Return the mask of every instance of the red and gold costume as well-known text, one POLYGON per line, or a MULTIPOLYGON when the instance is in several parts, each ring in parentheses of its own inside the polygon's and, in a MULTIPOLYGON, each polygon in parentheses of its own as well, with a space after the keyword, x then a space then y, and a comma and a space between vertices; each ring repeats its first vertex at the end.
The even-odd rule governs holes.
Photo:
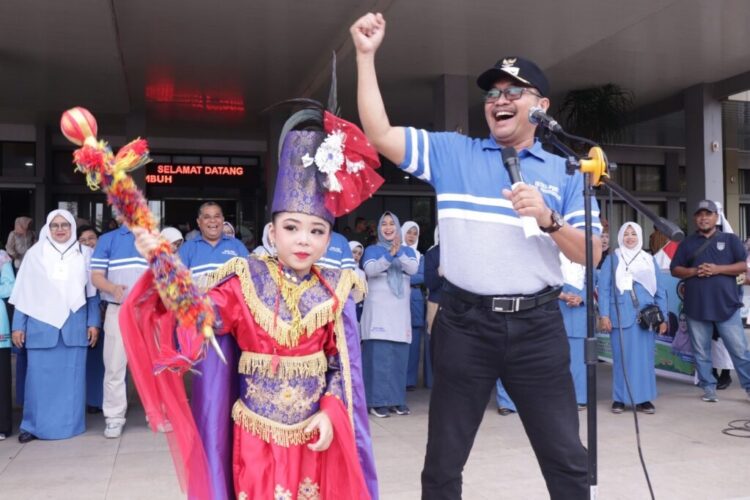
MULTIPOLYGON (((208 293, 217 314, 216 333, 234 335, 242 352, 238 363, 239 395, 232 410, 234 426, 233 479, 237 498, 312 499, 369 498, 357 455, 352 424, 352 387, 347 348, 341 313, 344 304, 358 280, 353 271, 321 270, 314 267, 310 275, 301 280, 281 267, 275 259, 251 257, 247 259, 233 259, 212 274, 208 293), (319 453, 311 450, 306 446, 317 440, 317 433, 307 433, 305 429, 314 415, 321 410, 325 411, 334 426, 334 439, 328 450, 319 453)), ((171 331, 174 318, 164 307, 156 293, 150 293, 153 279, 149 272, 138 284, 128 301, 121 321, 131 328, 143 329, 145 338, 149 325, 159 331, 171 331)))

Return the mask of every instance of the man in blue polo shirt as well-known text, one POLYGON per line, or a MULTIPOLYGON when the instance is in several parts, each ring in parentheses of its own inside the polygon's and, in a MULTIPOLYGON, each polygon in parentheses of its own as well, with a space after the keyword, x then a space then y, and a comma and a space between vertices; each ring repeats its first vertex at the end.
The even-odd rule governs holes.
POLYGON ((685 281, 684 307, 700 385, 704 391, 702 399, 707 402, 717 402, 716 387, 717 381, 712 372, 711 343, 715 326, 731 358, 742 386, 750 397, 750 355, 740 313, 742 303, 736 277, 747 271, 746 257, 747 253, 741 240, 734 234, 722 232, 717 226, 719 217, 717 204, 710 200, 702 200, 693 214, 697 230, 680 244, 670 264, 671 274, 685 281))
POLYGON ((197 223, 200 234, 193 239, 185 241, 180 247, 178 253, 183 263, 190 269, 193 276, 198 278, 207 273, 213 271, 229 260, 235 257, 247 257, 249 254, 246 248, 239 239, 222 234, 224 220, 222 208, 216 203, 210 201, 202 204, 199 208, 197 223))
MULTIPOLYGON (((502 59, 478 77, 477 84, 485 92, 484 111, 490 134, 486 139, 472 139, 457 133, 433 133, 414 128, 391 127, 378 86, 374 58, 385 32, 385 21, 381 14, 366 14, 350 28, 357 54, 359 115, 366 135, 378 151, 401 169, 432 185, 436 191, 441 250, 441 268, 446 279, 432 333, 434 386, 430 400, 428 442, 422 478, 423 499, 461 499, 462 472, 496 380, 501 378, 517 409, 535 453, 552 499, 581 500, 589 498, 586 451, 579 438, 578 412, 569 364, 569 347, 557 299, 563 283, 559 251, 574 262, 585 263, 583 175, 566 176, 564 159, 544 151, 528 118, 531 106, 549 108, 549 85, 543 73, 533 62, 515 56, 502 59), (526 183, 513 189, 500 155, 504 148, 516 149, 526 183), (526 238, 520 216, 533 217, 543 234, 526 238)), ((594 266, 601 256, 598 209, 594 200, 594 266)))
MULTIPOLYGON (((104 436, 108 438, 116 438, 120 436, 126 421, 127 403, 126 377, 127 361, 118 320, 120 305, 126 298, 130 290, 147 268, 147 262, 137 251, 134 244, 134 236, 123 223, 119 228, 104 234, 98 240, 91 260, 92 282, 101 293, 101 299, 107 303, 104 327, 104 335, 103 358, 105 370, 103 388, 103 412, 106 423, 104 436)), ((120 216, 117 222, 122 223, 120 216)))
MULTIPOLYGON (((238 350, 235 340, 231 335, 221 335, 217 340, 227 360, 227 364, 223 363, 213 349, 207 350, 205 359, 195 367, 202 375, 192 377, 191 396, 191 408, 194 415, 202 415, 208 425, 199 429, 207 458, 212 470, 219 474, 223 471, 231 470, 228 463, 219 465, 222 455, 215 450, 231 449, 231 427, 212 424, 231 412, 232 400, 231 393, 236 393, 236 375, 230 367, 237 366, 238 350), (219 378, 223 378, 229 381, 232 390, 227 393, 218 394, 211 391, 210 382, 219 378), (218 432, 214 429, 223 429, 227 432, 218 432)), ((215 270, 231 259, 237 257, 248 257, 249 253, 243 243, 236 238, 224 235, 223 230, 224 217, 221 207, 215 202, 209 201, 202 204, 198 209, 197 223, 200 234, 194 238, 184 242, 179 249, 178 254, 183 263, 190 269, 193 276, 198 281, 208 273, 215 270)), ((232 477, 215 477, 216 485, 231 484, 232 477)))

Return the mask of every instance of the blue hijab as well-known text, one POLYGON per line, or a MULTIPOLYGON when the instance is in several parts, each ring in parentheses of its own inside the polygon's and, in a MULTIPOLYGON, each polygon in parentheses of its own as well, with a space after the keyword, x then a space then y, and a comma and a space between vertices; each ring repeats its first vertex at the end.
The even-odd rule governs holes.
MULTIPOLYGON (((403 273, 400 259, 394 257, 387 271, 387 283, 392 293, 400 299, 403 295, 403 273)), ((390 252, 391 242, 385 239, 382 232, 382 225, 383 221, 386 216, 391 216, 395 225, 395 237, 401 238, 401 228, 399 220, 396 215, 389 211, 385 211, 379 220, 377 229, 378 239, 378 246, 385 248, 387 252, 390 252)))

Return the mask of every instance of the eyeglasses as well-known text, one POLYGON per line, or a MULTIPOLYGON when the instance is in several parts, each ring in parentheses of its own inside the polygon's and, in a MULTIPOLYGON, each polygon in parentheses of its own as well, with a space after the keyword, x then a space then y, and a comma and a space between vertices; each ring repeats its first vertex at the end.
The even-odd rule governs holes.
POLYGON ((71 224, 67 222, 62 222, 64 223, 50 223, 48 227, 52 230, 56 230, 61 229, 66 230, 71 228, 71 224))
POLYGON ((501 95, 504 95, 505 99, 509 101, 515 101, 521 98, 525 92, 540 98, 542 96, 535 92, 531 88, 527 87, 510 86, 504 89, 493 88, 488 91, 485 96, 485 103, 494 103, 499 99, 501 95))

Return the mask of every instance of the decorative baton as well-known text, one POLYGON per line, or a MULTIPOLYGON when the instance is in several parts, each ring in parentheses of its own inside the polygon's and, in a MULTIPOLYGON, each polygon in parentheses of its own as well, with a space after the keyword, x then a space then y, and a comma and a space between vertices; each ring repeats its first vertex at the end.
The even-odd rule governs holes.
MULTIPOLYGON (((73 154, 76 170, 85 174, 88 186, 93 190, 101 189, 107 196, 108 201, 124 219, 128 228, 139 227, 152 232, 157 229, 157 225, 145 199, 128 172, 144 165, 150 161, 147 141, 139 138, 124 146, 114 155, 107 142, 97 140, 97 123, 92 114, 83 107, 75 107, 62 114, 61 129, 66 138, 80 147, 73 154)), ((157 372, 167 367, 180 372, 190 369, 193 360, 202 357, 207 341, 211 344, 222 361, 226 361, 213 333, 215 316, 212 304, 207 295, 201 293, 192 280, 191 274, 173 251, 169 242, 162 238, 158 246, 148 257, 156 288, 166 308, 175 315, 177 322, 177 337, 181 352, 162 346, 162 356, 155 367, 157 372), (195 342, 196 332, 200 333, 205 342, 195 342)))

